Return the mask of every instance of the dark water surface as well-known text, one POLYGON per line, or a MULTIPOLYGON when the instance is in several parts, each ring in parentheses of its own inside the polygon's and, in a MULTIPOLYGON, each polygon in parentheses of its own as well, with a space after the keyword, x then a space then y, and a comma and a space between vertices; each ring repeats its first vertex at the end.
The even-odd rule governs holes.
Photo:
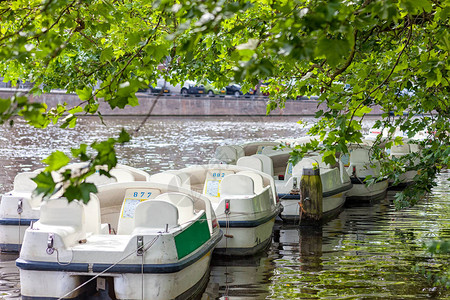
MULTIPOLYGON (((274 230, 273 243, 267 252, 257 257, 242 259, 225 259, 214 257, 211 269, 209 282, 202 299, 450 299, 450 291, 433 285, 427 278, 427 274, 436 275, 449 270, 450 255, 430 255, 423 245, 434 240, 450 239, 450 201, 449 172, 440 175, 438 185, 433 192, 413 208, 397 212, 392 205, 393 193, 389 193, 387 198, 369 206, 355 206, 346 208, 338 217, 320 228, 312 228, 278 224, 274 230)), ((289 138, 304 136, 307 129, 297 124, 298 118, 223 118, 160 118, 151 118, 136 134, 132 142, 118 149, 119 162, 145 170, 151 174, 172 168, 179 168, 192 164, 206 163, 218 145, 266 139, 289 138)), ((57 149, 67 153, 70 147, 77 147, 81 143, 89 144, 100 138, 114 137, 123 128, 132 131, 139 127, 143 118, 123 117, 106 117, 104 126, 95 118, 81 119, 76 129, 63 130, 56 127, 50 127, 44 131, 30 128, 19 121, 11 128, 7 126, 0 127, 0 194, 11 190, 14 176, 19 172, 31 170, 44 165, 40 161, 57 149)), ((0 299, 20 299, 19 274, 14 262, 18 255, 0 254, 0 299)))

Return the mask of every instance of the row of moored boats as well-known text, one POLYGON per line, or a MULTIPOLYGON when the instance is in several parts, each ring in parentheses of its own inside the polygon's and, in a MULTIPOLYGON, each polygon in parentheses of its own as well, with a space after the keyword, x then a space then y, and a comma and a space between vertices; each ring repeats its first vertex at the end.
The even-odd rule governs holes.
MULTIPOLYGON (((0 247, 3 252, 21 251, 16 263, 20 271, 21 291, 23 299, 64 299, 81 298, 90 295, 106 299, 187 299, 200 293, 208 280, 212 254, 236 256, 249 256, 265 250, 271 244, 273 227, 276 220, 297 223, 315 221, 323 222, 337 214, 347 200, 358 201, 375 200, 385 197, 389 182, 383 178, 368 186, 364 181, 369 177, 379 177, 380 165, 369 158, 370 144, 348 146, 351 154, 340 157, 333 166, 325 164, 318 153, 310 153, 294 166, 289 161, 289 147, 275 150, 279 142, 255 142, 242 145, 219 146, 209 165, 192 166, 151 175, 133 167, 118 165, 110 171, 112 178, 96 173, 87 179, 98 186, 98 193, 90 195, 90 201, 86 204, 80 201, 69 202, 58 193, 46 201, 32 193, 36 186, 32 179, 42 170, 20 173, 15 177, 13 190, 3 195, 0 204, 0 247), (315 210, 319 217, 313 215, 315 210)), ((309 138, 288 141, 290 145, 307 142, 309 138)), ((73 164, 65 167, 74 170, 81 169, 82 164, 73 164)), ((414 174, 405 174, 404 183, 409 182, 414 174)), ((412 149, 397 147, 405 154, 412 149)), ((55 179, 60 175, 54 171, 55 179)))

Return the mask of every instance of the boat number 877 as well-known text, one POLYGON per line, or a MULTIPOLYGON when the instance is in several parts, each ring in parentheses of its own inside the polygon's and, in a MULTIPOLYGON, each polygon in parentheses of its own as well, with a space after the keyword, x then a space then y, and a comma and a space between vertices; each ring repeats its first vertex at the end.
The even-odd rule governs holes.
POLYGON ((134 192, 133 195, 134 197, 149 198, 151 194, 151 192, 134 192))

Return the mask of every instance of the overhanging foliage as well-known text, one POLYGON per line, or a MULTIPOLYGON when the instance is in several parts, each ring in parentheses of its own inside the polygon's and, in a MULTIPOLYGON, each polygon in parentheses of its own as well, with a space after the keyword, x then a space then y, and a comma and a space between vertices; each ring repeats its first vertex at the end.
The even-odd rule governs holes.
MULTIPOLYGON (((18 94, 10 99, 0 99, 1 122, 11 121, 14 114, 19 114, 33 126, 45 127, 52 122, 63 127, 75 127, 78 114, 97 114, 99 101, 106 101, 112 108, 138 105, 137 90, 163 77, 175 84, 190 79, 210 81, 220 88, 231 82, 243 83, 244 90, 269 81, 270 98, 268 112, 277 107, 284 107, 284 100, 301 95, 316 95, 329 109, 315 114, 320 120, 310 129, 310 134, 321 136, 326 161, 333 161, 337 153, 347 153, 347 143, 362 141, 361 122, 374 106, 380 106, 385 113, 382 119, 375 124, 375 128, 388 128, 391 135, 397 127, 411 135, 423 130, 429 135, 422 145, 425 150, 413 168, 420 170, 415 189, 400 195, 397 203, 401 206, 413 204, 422 193, 430 190, 440 169, 449 165, 449 96, 450 2, 437 0, 291 1, 250 0, 246 1, 147 1, 143 0, 107 1, 60 0, 1 1, 0 71, 6 82, 29 81, 35 85, 28 93, 18 94), (80 99, 78 107, 48 107, 40 103, 29 103, 27 96, 47 92, 57 88, 77 93, 80 99)), ((99 142, 92 146, 96 156, 80 150, 74 156, 90 162, 88 173, 95 171, 95 166, 106 161, 115 164, 114 146, 118 139, 108 142, 99 142)), ((396 161, 385 163, 385 174, 398 174, 396 161)), ((72 197, 84 197, 77 179, 68 183, 75 188, 72 197)), ((307 145, 305 149, 293 153, 293 159, 304 151, 317 145, 307 145)), ((56 191, 56 183, 47 190, 56 191)), ((381 156, 381 151, 374 151, 375 155, 381 156)))

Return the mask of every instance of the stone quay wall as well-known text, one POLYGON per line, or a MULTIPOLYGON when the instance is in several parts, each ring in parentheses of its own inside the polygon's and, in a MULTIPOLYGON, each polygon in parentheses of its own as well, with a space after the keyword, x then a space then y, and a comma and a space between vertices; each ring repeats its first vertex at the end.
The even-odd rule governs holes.
MULTIPOLYGON (((139 105, 134 107, 128 105, 123 109, 117 108, 111 109, 108 104, 100 100, 99 112, 103 115, 119 115, 142 116, 148 115, 151 110, 151 115, 158 116, 266 116, 266 107, 269 100, 267 97, 260 97, 248 98, 243 96, 239 97, 229 96, 222 97, 216 96, 212 97, 178 96, 162 96, 158 97, 142 93, 137 93, 139 105)), ((285 108, 272 111, 268 116, 314 116, 318 110, 326 110, 326 105, 322 104, 315 100, 290 100, 285 102, 285 108)), ((79 104, 80 100, 76 94, 68 94, 64 92, 54 92, 37 96, 31 96, 30 99, 34 102, 44 102, 50 107, 54 107, 58 104, 67 103, 69 107, 75 106, 79 104)), ((7 98, 13 95, 15 91, 4 89, 0 89, 0 98, 7 98)), ((383 113, 379 107, 375 107, 369 115, 380 115, 383 113)))

